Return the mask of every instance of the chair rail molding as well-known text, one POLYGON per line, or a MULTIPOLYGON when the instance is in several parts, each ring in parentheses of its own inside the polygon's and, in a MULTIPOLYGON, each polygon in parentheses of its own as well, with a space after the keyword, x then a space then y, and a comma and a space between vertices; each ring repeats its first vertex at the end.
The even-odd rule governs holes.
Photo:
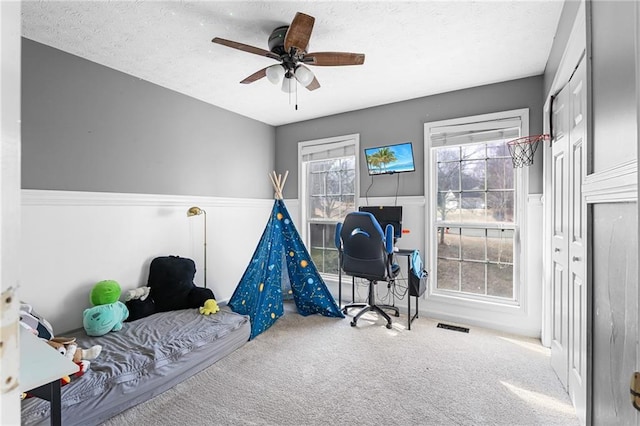
POLYGON ((272 199, 255 199, 178 195, 152 194, 95 192, 46 190, 23 189, 21 193, 22 197, 22 205, 27 206, 152 206, 180 206, 198 204, 196 205, 247 207, 263 206, 266 201, 270 206, 272 199))
POLYGON ((609 169, 594 173, 587 176, 583 185, 583 195, 587 203, 635 202, 638 198, 637 163, 637 158, 616 166, 609 169))

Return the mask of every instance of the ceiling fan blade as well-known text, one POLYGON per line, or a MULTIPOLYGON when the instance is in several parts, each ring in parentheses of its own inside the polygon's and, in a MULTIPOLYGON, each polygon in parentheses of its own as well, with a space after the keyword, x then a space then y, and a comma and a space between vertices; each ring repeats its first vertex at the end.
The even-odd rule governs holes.
POLYGON ((320 85, 316 77, 315 79, 315 76, 311 83, 310 83, 305 87, 310 91, 312 91, 317 89, 320 88, 320 85))
POLYGON ((319 66, 337 66, 360 65, 364 64, 365 54, 342 52, 316 52, 314 53, 309 53, 304 56, 303 61, 305 64, 319 66))
POLYGON ((269 67, 266 67, 258 71, 247 77, 239 83, 246 84, 252 83, 266 76, 266 69, 269 67))
POLYGON ((212 42, 243 51, 250 53, 275 59, 280 61, 280 56, 273 53, 267 50, 241 43, 217 37, 212 39, 212 42))
POLYGON ((297 12, 285 36, 284 45, 286 52, 290 52, 290 48, 294 48, 302 52, 306 52, 315 20, 313 17, 300 12, 297 12))

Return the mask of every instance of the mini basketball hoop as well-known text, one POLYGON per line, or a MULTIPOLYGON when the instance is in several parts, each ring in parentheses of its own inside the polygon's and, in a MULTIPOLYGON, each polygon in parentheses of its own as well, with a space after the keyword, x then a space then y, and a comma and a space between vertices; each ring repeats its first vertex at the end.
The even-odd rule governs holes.
POLYGON ((549 135, 544 134, 542 135, 528 136, 509 141, 507 142, 507 146, 511 155, 514 168, 519 167, 528 166, 533 164, 534 156, 537 148, 540 141, 549 139, 549 135))

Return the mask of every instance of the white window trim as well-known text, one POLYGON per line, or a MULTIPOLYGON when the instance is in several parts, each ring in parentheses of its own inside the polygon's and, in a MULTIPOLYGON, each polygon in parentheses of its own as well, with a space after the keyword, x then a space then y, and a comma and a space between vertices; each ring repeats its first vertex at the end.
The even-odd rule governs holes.
MULTIPOLYGON (((427 311, 437 317, 505 329, 517 318, 526 320, 531 311, 531 302, 528 298, 527 284, 528 254, 522 241, 526 241, 527 217, 527 202, 529 190, 529 169, 524 167, 517 170, 516 180, 518 194, 516 205, 519 224, 515 231, 514 254, 518 256, 518 268, 514 274, 518 304, 498 303, 486 299, 476 300, 472 297, 462 297, 458 294, 434 291, 434 280, 430 280, 428 289, 425 295, 427 311)), ((433 203, 433 197, 437 180, 433 166, 431 135, 432 129, 448 126, 458 126, 478 122, 505 119, 519 117, 521 121, 521 131, 523 136, 529 135, 529 109, 526 108, 424 123, 424 165, 432 169, 425 173, 425 247, 428 247, 428 264, 431 271, 435 271, 436 260, 434 242, 432 238, 433 224, 436 218, 433 203)), ((516 324, 513 329, 518 328, 516 324)))
POLYGON ((331 144, 335 145, 336 147, 350 145, 355 145, 355 150, 355 202, 357 205, 359 199, 360 189, 359 180, 360 182, 360 133, 346 135, 298 142, 298 181, 299 219, 300 227, 299 232, 303 241, 306 245, 308 234, 308 223, 306 219, 307 215, 306 191, 304 190, 307 184, 306 175, 302 159, 303 153, 321 152, 327 149, 326 145, 331 144))

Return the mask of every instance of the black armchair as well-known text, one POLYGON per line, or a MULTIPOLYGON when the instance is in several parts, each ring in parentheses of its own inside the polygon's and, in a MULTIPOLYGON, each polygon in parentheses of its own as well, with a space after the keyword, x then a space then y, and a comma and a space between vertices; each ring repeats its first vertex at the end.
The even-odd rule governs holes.
POLYGON ((344 306, 342 310, 346 315, 348 308, 362 308, 355 316, 351 322, 351 326, 356 326, 358 319, 367 312, 372 311, 376 312, 387 320, 386 327, 390 329, 392 322, 390 316, 382 309, 393 310, 396 317, 399 317, 399 309, 393 306, 376 304, 374 288, 378 281, 384 281, 389 283, 389 287, 393 285, 400 269, 398 265, 393 262, 393 226, 388 224, 384 232, 372 213, 364 212, 352 212, 346 216, 343 224, 337 223, 335 240, 339 253, 340 270, 339 279, 339 285, 341 290, 341 282, 342 270, 346 275, 369 280, 369 290, 368 303, 352 303, 344 306))

